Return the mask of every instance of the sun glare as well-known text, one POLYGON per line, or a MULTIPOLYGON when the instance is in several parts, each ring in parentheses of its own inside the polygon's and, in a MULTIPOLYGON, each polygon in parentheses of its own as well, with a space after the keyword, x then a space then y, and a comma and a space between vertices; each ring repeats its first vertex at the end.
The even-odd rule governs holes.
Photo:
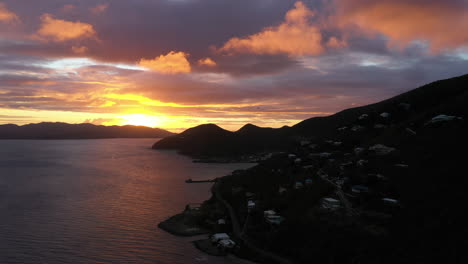
POLYGON ((129 115, 125 115, 118 117, 121 119, 120 124, 123 125, 130 125, 141 126, 154 127, 161 126, 162 122, 163 121, 161 117, 151 115, 143 114, 127 114, 129 115))

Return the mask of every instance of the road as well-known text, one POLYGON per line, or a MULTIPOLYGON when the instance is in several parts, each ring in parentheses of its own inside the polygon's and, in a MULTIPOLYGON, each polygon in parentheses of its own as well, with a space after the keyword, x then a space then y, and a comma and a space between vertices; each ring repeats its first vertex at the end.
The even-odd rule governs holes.
POLYGON ((232 223, 232 227, 234 235, 241 240, 244 244, 246 246, 250 249, 258 254, 263 258, 267 260, 272 261, 275 263, 286 264, 292 264, 292 261, 279 256, 271 252, 262 249, 258 247, 251 241, 247 235, 243 234, 234 208, 225 200, 223 198, 219 190, 220 180, 213 185, 212 191, 215 197, 219 202, 223 203, 228 211, 232 223))

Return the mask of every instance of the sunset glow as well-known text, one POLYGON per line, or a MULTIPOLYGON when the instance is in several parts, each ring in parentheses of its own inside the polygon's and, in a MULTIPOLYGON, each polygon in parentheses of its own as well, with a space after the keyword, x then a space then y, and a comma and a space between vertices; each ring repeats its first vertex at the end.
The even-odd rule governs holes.
POLYGON ((310 117, 327 115, 347 108, 379 101, 430 81, 463 74, 468 67, 468 34, 461 34, 468 25, 468 10, 466 1, 381 0, 285 1, 240 1, 228 6, 221 1, 140 1, 134 6, 128 1, 118 0, 95 3, 87 1, 58 2, 46 0, 32 4, 25 0, 0 0, 0 124, 12 123, 21 124, 43 121, 121 125, 130 124, 166 128, 176 132, 203 123, 216 123, 232 131, 247 123, 277 127, 294 124, 310 117), (185 10, 195 10, 188 15, 185 10))

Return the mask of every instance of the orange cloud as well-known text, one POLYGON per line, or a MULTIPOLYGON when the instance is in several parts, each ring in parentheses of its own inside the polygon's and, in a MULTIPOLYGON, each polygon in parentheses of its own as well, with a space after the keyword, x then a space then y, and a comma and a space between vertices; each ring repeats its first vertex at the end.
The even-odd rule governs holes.
POLYGON ((0 22, 10 23, 11 22, 19 21, 19 19, 17 15, 13 12, 7 9, 7 8, 4 4, 0 2, 0 22))
POLYGON ((40 39, 52 40, 54 41, 61 42, 81 38, 88 38, 97 35, 92 25, 87 23, 67 21, 53 18, 53 16, 49 14, 45 14, 41 16, 41 21, 42 23, 37 33, 37 37, 40 39))
POLYGON ((262 32, 251 35, 244 38, 233 38, 226 42, 220 50, 221 52, 236 53, 271 54, 286 54, 298 56, 305 55, 316 55, 324 52, 324 48, 322 44, 322 35, 320 30, 317 26, 310 24, 310 18, 314 17, 314 12, 308 8, 303 2, 300 1, 295 3, 294 8, 288 11, 285 17, 285 21, 278 26, 266 28, 262 32))
POLYGON ((94 14, 100 14, 106 11, 109 6, 109 4, 102 4, 98 5, 92 8, 90 8, 90 11, 94 14))
POLYGON ((198 60, 198 64, 201 66, 207 66, 212 67, 217 65, 215 61, 210 58, 206 58, 198 60))
POLYGON ((402 47, 416 40, 428 41, 430 47, 433 52, 455 48, 462 46, 468 45, 468 34, 466 34, 468 26, 468 3, 456 0, 433 1, 427 0, 423 1, 391 0, 374 1, 366 0, 336 0, 335 4, 338 9, 338 14, 337 19, 342 26, 346 26, 352 24, 356 25, 370 33, 378 32, 389 37, 391 46, 402 47))
POLYGON ((172 51, 165 55, 161 55, 153 59, 141 59, 139 63, 140 66, 162 73, 167 74, 183 73, 187 73, 191 72, 191 67, 189 62, 187 59, 188 54, 183 52, 178 52, 172 51))

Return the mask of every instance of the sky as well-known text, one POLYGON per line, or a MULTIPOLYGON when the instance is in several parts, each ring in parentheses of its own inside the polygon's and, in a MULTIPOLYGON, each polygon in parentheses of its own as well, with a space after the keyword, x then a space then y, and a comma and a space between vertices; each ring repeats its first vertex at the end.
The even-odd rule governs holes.
POLYGON ((215 123, 226 129, 235 130, 247 123, 268 127, 292 125, 310 117, 329 115, 345 109, 380 101, 430 82, 468 73, 468 0, 306 0, 300 1, 278 0, 98 0, 0 0, 0 124, 21 124, 47 122, 89 123, 107 125, 142 125, 165 128, 175 132, 204 123, 215 123))

